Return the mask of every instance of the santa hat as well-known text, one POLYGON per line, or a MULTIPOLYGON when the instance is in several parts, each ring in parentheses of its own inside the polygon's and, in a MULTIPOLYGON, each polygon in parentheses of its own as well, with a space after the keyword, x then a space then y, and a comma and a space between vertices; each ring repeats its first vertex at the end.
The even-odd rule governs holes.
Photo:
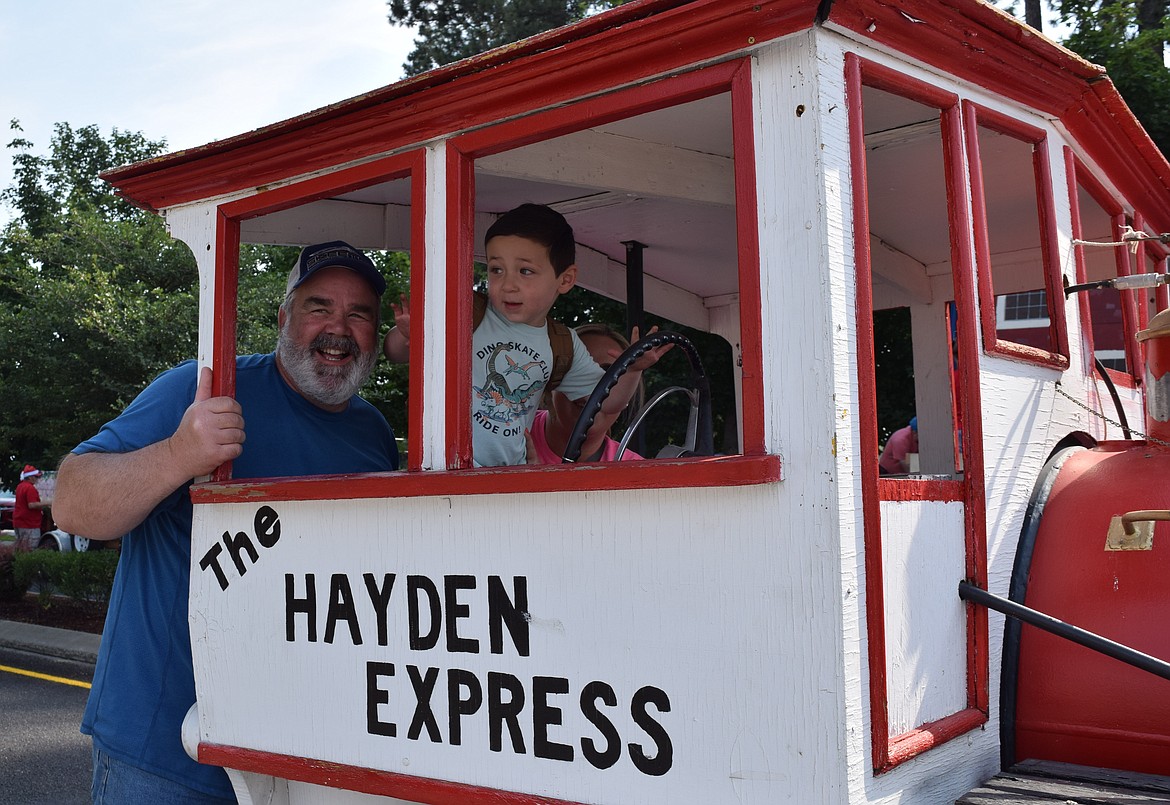
POLYGON ((34 477, 42 475, 41 471, 36 468, 32 465, 28 463, 24 468, 20 475, 20 480, 24 480, 30 477, 34 477))

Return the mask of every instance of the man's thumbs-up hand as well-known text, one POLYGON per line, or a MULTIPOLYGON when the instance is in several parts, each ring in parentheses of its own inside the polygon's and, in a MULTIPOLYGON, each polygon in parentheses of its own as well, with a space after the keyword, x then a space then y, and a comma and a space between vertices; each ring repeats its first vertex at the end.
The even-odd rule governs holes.
POLYGON ((176 432, 168 440, 169 451, 176 467, 184 468, 185 477, 193 478, 208 474, 224 462, 233 460, 241 454, 245 436, 242 409, 236 400, 227 396, 211 397, 212 373, 210 367, 201 367, 194 400, 185 412, 176 432))

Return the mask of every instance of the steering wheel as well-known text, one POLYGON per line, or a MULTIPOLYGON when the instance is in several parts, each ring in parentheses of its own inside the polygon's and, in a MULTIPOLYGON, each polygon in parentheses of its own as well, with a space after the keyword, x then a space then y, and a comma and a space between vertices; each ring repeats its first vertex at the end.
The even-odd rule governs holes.
POLYGON ((618 457, 623 453, 631 435, 651 408, 667 395, 675 391, 684 391, 691 398, 691 410, 688 418, 687 445, 674 455, 714 455, 713 441, 710 385, 699 355, 693 343, 683 335, 669 331, 660 331, 644 337, 625 350, 606 371, 586 402, 569 437, 563 457, 563 463, 574 463, 579 460, 585 438, 603 404, 620 378, 649 350, 668 344, 673 344, 680 348, 689 360, 691 372, 691 389, 673 386, 657 394, 641 411, 631 425, 619 446, 618 457))

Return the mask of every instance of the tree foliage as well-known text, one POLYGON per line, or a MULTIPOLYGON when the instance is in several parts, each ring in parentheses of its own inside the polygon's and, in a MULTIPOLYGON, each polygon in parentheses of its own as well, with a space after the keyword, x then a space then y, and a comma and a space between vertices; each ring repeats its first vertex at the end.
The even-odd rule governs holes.
MULTIPOLYGON (((169 237, 161 217, 132 207, 98 177, 102 170, 160 154, 166 143, 116 130, 104 137, 94 126, 56 125, 48 155, 38 155, 13 120, 14 183, 2 196, 17 214, 0 235, 0 389, 0 486, 12 487, 24 463, 50 468, 66 453, 119 413, 159 372, 195 356, 198 320, 198 280, 195 259, 185 245, 169 237)), ((272 351, 277 337, 277 308, 283 298, 287 275, 299 252, 293 247, 244 245, 241 249, 236 347, 240 353, 272 351)), ((401 397, 393 369, 381 368, 371 389, 384 396, 377 404, 389 415, 401 397)), ((404 257, 381 256, 388 270, 405 277, 404 257)), ((404 428, 404 401, 393 424, 404 428)))
POLYGON ((1085 58, 1104 67, 1120 93, 1163 154, 1170 155, 1170 73, 1165 64, 1165 51, 1170 32, 1167 22, 1168 0, 1055 0, 1054 7, 1061 21, 1073 30, 1063 43, 1085 58))
POLYGON ((389 20, 392 24, 417 27, 418 33, 414 49, 403 66, 407 75, 413 75, 576 21, 598 10, 621 4, 622 0, 388 0, 389 20))
POLYGON ((1065 30, 1061 43, 1089 61, 1103 66, 1121 95, 1164 155, 1170 156, 1170 70, 1166 65, 1166 48, 1170 33, 1167 17, 1170 0, 998 0, 998 4, 1011 13, 1019 15, 1022 7, 1026 23, 1042 32, 1042 3, 1056 15, 1058 27, 1045 33, 1059 35, 1065 30))
POLYGON ((0 483, 11 486, 24 462, 53 467, 64 453, 91 434, 135 396, 151 376, 193 350, 196 313, 194 297, 195 263, 187 248, 168 237, 160 219, 132 207, 97 177, 100 170, 160 154, 165 144, 115 130, 106 138, 93 125, 75 129, 67 124, 56 125, 49 155, 37 155, 12 121, 15 182, 3 195, 17 214, 0 235, 0 389, 5 414, 0 419, 0 483))

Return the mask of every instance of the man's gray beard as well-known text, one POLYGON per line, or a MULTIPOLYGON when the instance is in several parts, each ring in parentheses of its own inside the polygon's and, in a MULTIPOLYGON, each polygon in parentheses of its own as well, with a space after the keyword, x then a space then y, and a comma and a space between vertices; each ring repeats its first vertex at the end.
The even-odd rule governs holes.
POLYGON ((371 374, 376 358, 375 351, 363 353, 352 338, 319 335, 306 347, 298 347, 289 335, 287 323, 280 331, 276 353, 285 372, 290 376, 302 395, 318 405, 335 406, 343 404, 353 397, 371 374), (320 365, 315 359, 313 353, 320 348, 339 348, 348 350, 354 357, 355 361, 339 366, 320 365))

